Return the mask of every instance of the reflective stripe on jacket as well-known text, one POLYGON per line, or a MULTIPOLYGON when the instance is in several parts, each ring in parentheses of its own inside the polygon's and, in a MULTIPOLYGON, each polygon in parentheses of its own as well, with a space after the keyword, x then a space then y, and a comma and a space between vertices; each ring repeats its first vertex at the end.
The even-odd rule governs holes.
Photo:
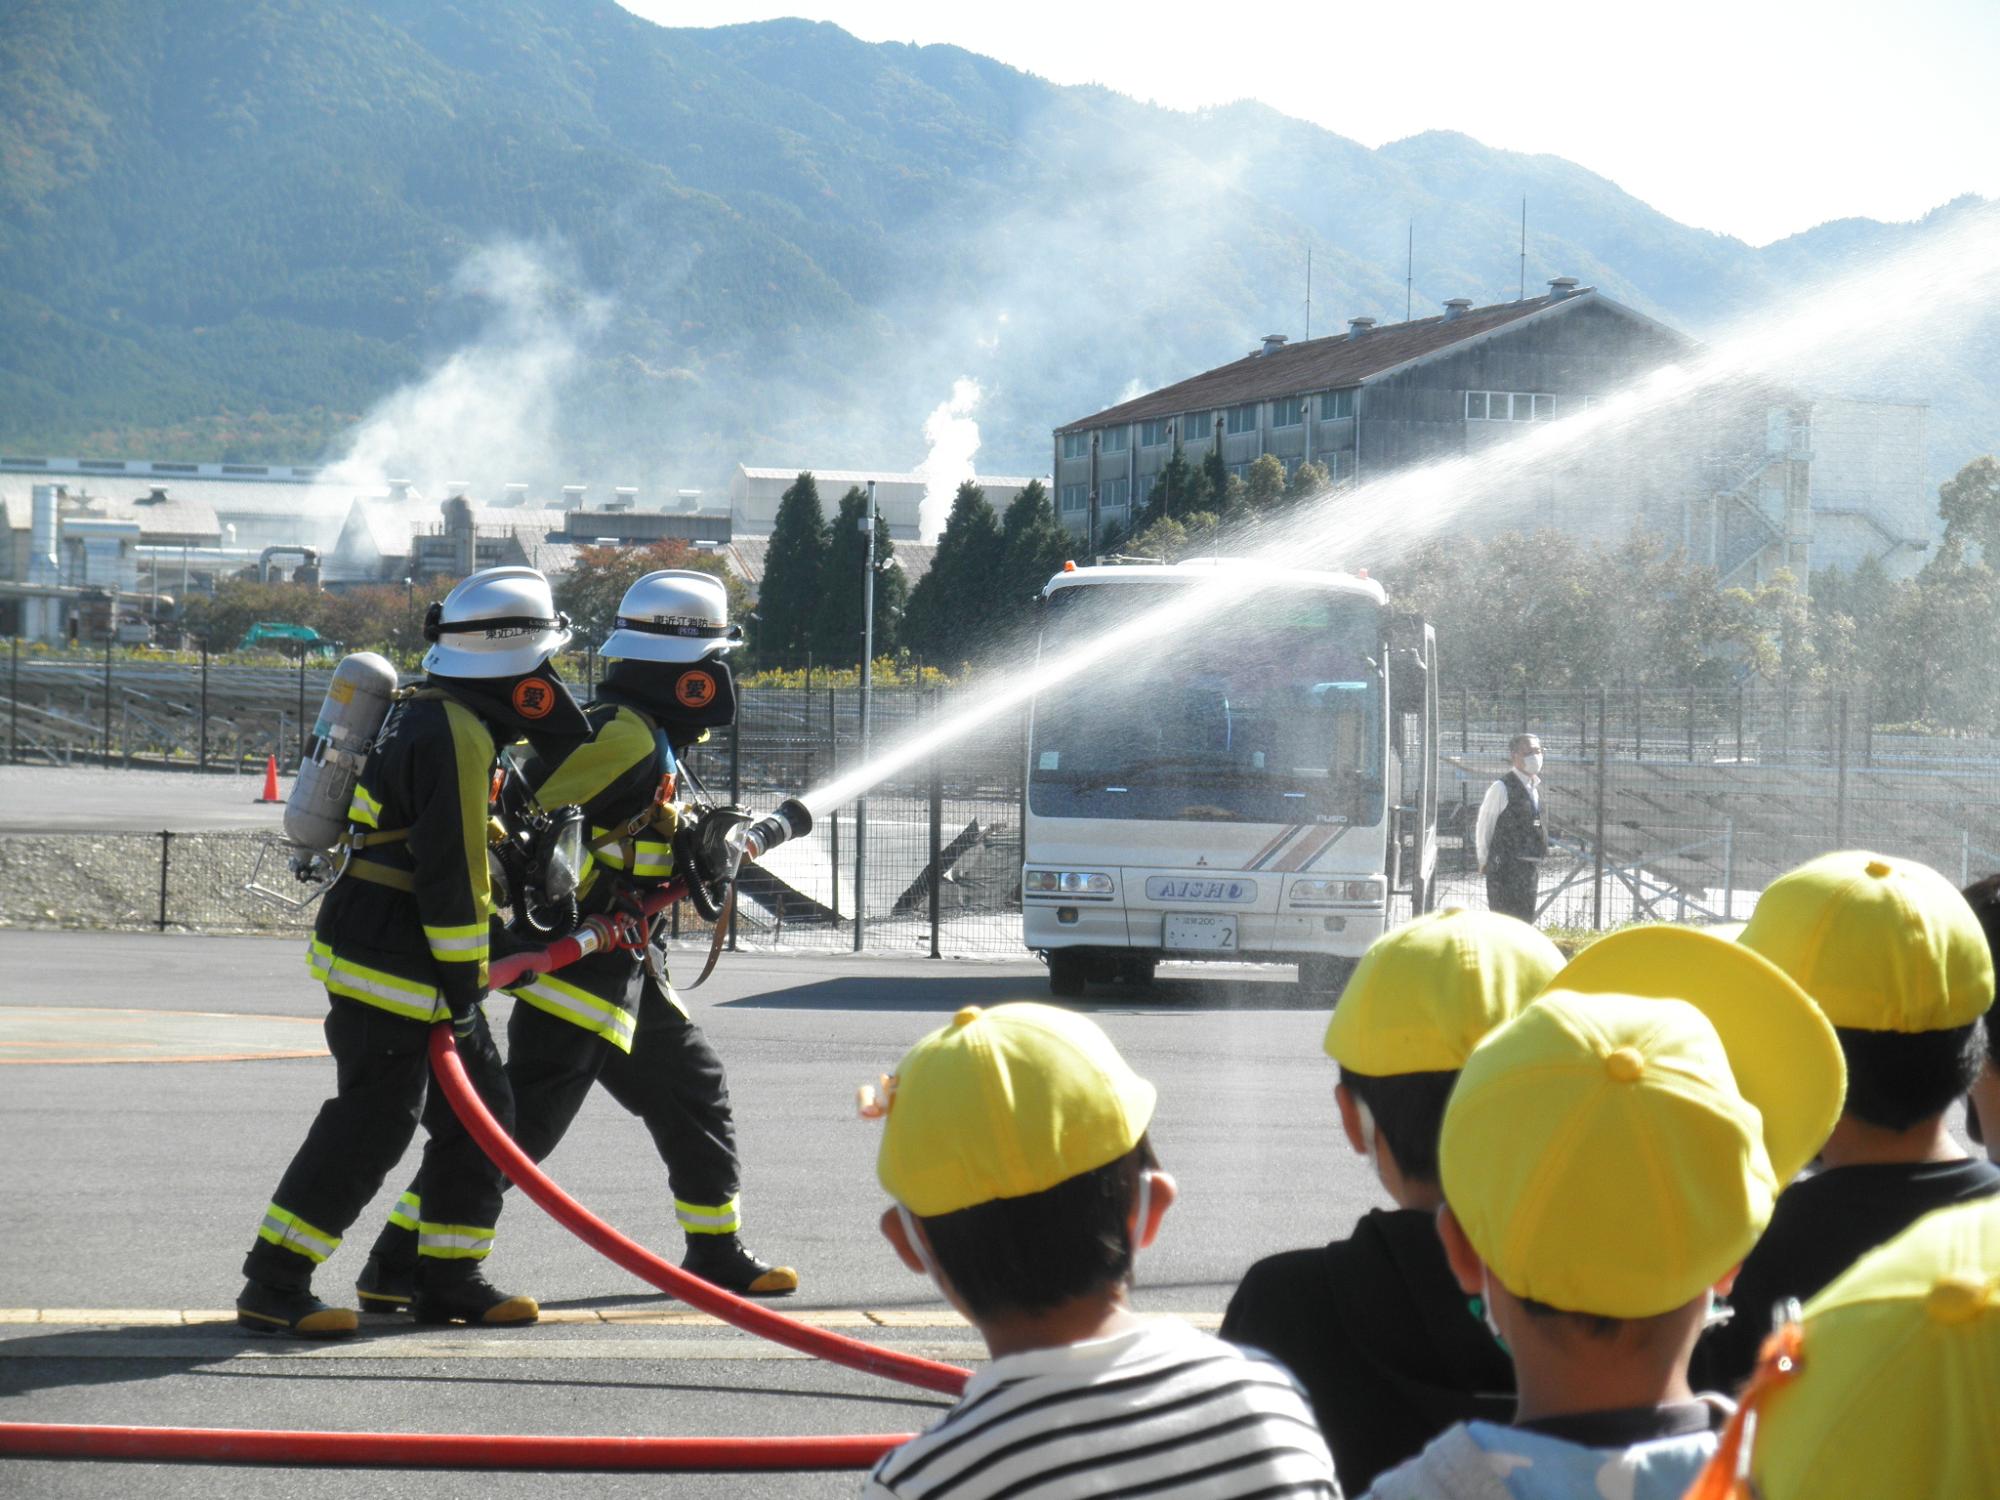
POLYGON ((338 881, 322 903, 307 963, 332 992, 412 1019, 428 1021, 474 1005, 485 994, 492 902, 486 843, 490 778, 496 752, 492 735, 479 716, 453 699, 427 694, 395 704, 352 796, 349 819, 363 829, 404 832, 404 838, 368 849, 369 861, 409 876, 410 891, 355 877, 338 881))

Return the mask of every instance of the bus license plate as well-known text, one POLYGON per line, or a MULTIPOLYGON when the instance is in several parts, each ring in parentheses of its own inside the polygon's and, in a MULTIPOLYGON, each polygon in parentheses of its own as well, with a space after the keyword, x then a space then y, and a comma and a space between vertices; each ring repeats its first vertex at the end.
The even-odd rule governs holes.
POLYGON ((1237 918, 1232 915, 1167 914, 1164 919, 1164 948, 1171 950, 1217 952, 1237 952, 1237 918))

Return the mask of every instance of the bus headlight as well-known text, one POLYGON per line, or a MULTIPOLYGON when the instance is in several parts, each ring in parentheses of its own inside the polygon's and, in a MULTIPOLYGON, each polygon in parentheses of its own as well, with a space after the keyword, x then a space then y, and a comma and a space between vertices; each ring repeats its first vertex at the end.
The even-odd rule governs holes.
POLYGON ((1353 880, 1305 879, 1295 881, 1289 891, 1288 902, 1295 907, 1310 907, 1337 904, 1382 903, 1386 886, 1384 877, 1376 875, 1353 880))
POLYGON ((1051 870, 1026 870, 1024 874, 1023 892, 1030 895, 1047 895, 1090 896, 1108 899, 1114 892, 1114 882, 1109 874, 1098 872, 1051 870))

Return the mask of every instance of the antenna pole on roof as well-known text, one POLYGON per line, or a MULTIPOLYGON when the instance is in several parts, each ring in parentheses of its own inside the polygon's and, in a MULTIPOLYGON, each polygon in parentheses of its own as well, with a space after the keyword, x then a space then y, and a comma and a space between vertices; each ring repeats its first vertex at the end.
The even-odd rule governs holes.
POLYGON ((1409 221, 1406 249, 1406 311, 1405 322, 1410 321, 1413 311, 1413 267, 1414 245, 1414 218, 1409 221))
POLYGON ((1522 200, 1520 240, 1520 276, 1517 300, 1525 300, 1525 266, 1526 256, 1527 198, 1525 193, 1522 200))
POLYGON ((1312 248, 1309 242, 1307 249, 1306 266, 1305 328, 1304 337, 1308 342, 1311 337, 1311 294, 1312 248))

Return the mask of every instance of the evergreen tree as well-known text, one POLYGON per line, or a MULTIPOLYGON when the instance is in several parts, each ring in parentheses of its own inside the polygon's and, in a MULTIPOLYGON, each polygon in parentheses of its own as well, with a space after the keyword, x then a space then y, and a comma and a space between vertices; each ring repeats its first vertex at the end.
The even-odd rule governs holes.
MULTIPOLYGON (((843 495, 832 531, 812 632, 814 657, 833 665, 858 665, 863 647, 863 586, 869 540, 859 526, 869 507, 866 493, 856 485, 843 495)), ((878 510, 875 524, 874 655, 893 655, 898 649, 908 585, 887 527, 878 510)))
POLYGON ((1046 489, 1037 478, 1022 489, 1008 507, 1002 520, 1002 565, 999 603, 1003 612, 1012 614, 1036 595, 1045 584, 1077 551, 1077 539, 1057 520, 1046 489))
POLYGON ((1300 464, 1292 473, 1285 486, 1284 498, 1287 505, 1294 505, 1312 498, 1330 488, 1330 475, 1326 467, 1316 461, 1307 461, 1300 464))
POLYGON ((802 666, 813 649, 814 628, 831 541, 812 472, 801 472, 782 496, 767 551, 754 642, 757 659, 761 665, 789 667, 802 666))
POLYGON ((1173 454, 1156 480, 1143 523, 1148 524, 1154 519, 1184 517, 1201 508, 1202 495, 1196 491, 1203 478, 1195 466, 1188 461, 1177 437, 1173 454))
POLYGON ((968 480, 960 485, 930 568, 911 595, 907 615, 907 644, 923 661, 950 671, 983 652, 1001 622, 1000 593, 1005 545, 999 522, 981 487, 968 480))
POLYGON ((1251 464, 1248 479, 1249 501, 1254 510, 1261 514, 1275 510, 1284 499, 1286 488, 1286 477, 1283 462, 1274 455, 1264 453, 1251 464))
POLYGON ((1205 456, 1200 470, 1209 507, 1227 518, 1230 507, 1230 482, 1232 477, 1222 456, 1219 438, 1205 456))

